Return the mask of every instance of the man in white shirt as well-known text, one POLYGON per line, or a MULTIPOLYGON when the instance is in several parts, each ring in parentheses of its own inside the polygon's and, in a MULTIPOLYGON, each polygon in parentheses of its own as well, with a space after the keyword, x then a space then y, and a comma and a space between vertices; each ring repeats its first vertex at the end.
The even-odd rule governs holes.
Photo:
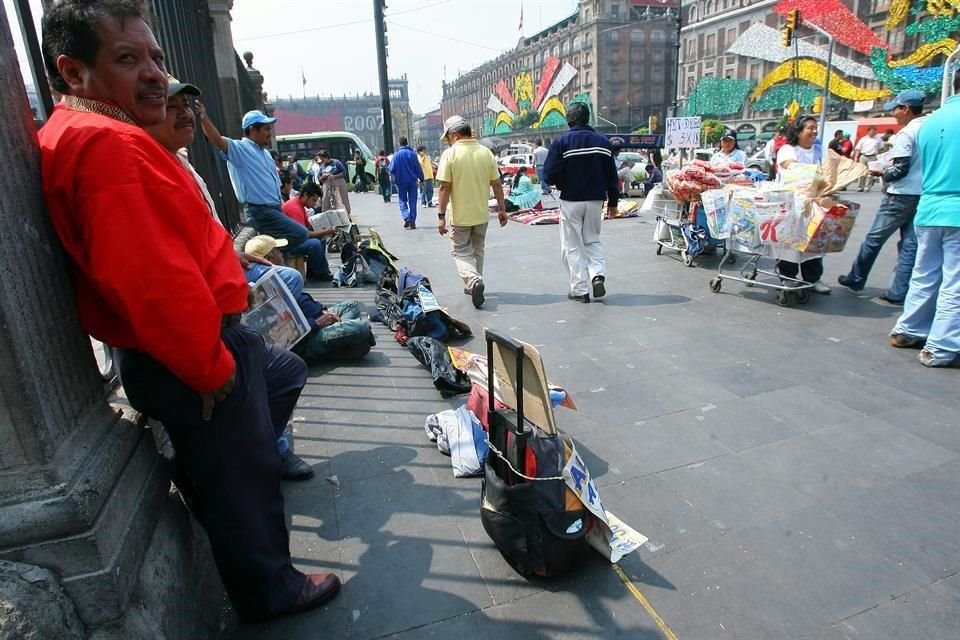
POLYGON ((543 146, 543 141, 537 138, 533 151, 534 161, 536 173, 539 181, 542 194, 546 195, 551 193, 550 187, 545 181, 543 173, 543 169, 549 150, 543 146))
POLYGON ((881 171, 873 171, 872 175, 881 175, 886 185, 886 193, 849 273, 838 278, 840 284, 857 292, 864 288, 870 271, 886 240, 899 229, 901 237, 898 247, 898 261, 890 288, 879 298, 892 304, 902 305, 907 293, 917 251, 917 241, 913 226, 913 222, 922 191, 922 165, 917 138, 923 119, 922 114, 925 94, 915 90, 902 91, 894 100, 884 106, 884 111, 891 111, 902 128, 893 140, 893 146, 890 152, 892 162, 881 171))
MULTIPOLYGON (((858 161, 865 166, 870 162, 876 160, 883 145, 883 141, 882 137, 877 135, 875 126, 870 126, 864 136, 859 139, 854 149, 854 161, 858 161)), ((868 175, 861 177, 858 182, 858 192, 870 191, 875 181, 875 176, 868 173, 868 175)))

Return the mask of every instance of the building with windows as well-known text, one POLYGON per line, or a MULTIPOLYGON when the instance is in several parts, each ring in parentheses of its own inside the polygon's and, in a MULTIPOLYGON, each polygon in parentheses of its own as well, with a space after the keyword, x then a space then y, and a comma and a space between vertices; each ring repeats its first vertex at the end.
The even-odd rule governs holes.
MULTIPOLYGON (((819 68, 825 68, 828 46, 826 37, 803 25, 804 12, 801 7, 801 26, 790 49, 782 47, 780 30, 785 19, 773 10, 780 0, 697 0, 683 3, 682 12, 679 100, 682 114, 717 118, 738 130, 742 139, 770 138, 786 108, 796 99, 800 113, 810 113, 817 98, 822 95, 822 81, 817 78, 819 68)), ((906 86, 894 80, 889 86, 879 83, 878 76, 890 80, 897 72, 902 81, 920 82, 919 78, 936 75, 936 69, 915 71, 897 71, 896 66, 871 60, 869 52, 881 46, 891 61, 903 58, 920 47, 919 35, 907 35, 906 28, 910 22, 927 16, 891 18, 891 0, 839 0, 855 18, 848 27, 858 32, 839 39, 834 54, 830 97, 826 104, 828 119, 843 119, 880 114, 887 95, 906 86)))
MULTIPOLYGON (((357 134, 371 149, 376 150, 384 147, 382 105, 380 96, 374 93, 354 96, 330 97, 278 98, 273 101, 274 116, 278 118, 276 125, 276 135, 302 134, 326 131, 345 131, 357 134)), ((408 82, 405 78, 389 80, 393 130, 395 139, 401 136, 411 137, 413 130, 413 115, 409 105, 408 82)))
POLYGON ((515 48, 443 85, 442 118, 462 114, 480 135, 531 136, 539 131, 565 128, 565 105, 572 100, 588 102, 597 127, 609 131, 629 131, 646 125, 650 116, 666 117, 674 96, 675 45, 677 0, 581 0, 572 15, 529 37, 520 39, 515 48))
POLYGON ((409 143, 415 147, 422 143, 427 147, 428 151, 431 155, 441 152, 444 144, 439 140, 443 129, 443 119, 441 109, 438 108, 420 116, 415 117, 413 123, 413 136, 409 143))

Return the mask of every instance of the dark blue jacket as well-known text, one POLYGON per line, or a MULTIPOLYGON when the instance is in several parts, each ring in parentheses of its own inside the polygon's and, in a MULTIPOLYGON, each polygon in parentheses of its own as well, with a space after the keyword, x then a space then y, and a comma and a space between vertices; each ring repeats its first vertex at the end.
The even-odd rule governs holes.
POLYGON ((616 206, 618 201, 618 179, 609 141, 589 126, 574 126, 566 133, 554 140, 550 147, 543 171, 547 183, 557 186, 561 191, 560 198, 569 201, 594 201, 607 199, 608 206, 616 206))
POLYGON ((394 153, 389 167, 389 171, 392 175, 394 180, 398 185, 407 183, 423 181, 424 177, 417 154, 408 146, 400 146, 394 153))

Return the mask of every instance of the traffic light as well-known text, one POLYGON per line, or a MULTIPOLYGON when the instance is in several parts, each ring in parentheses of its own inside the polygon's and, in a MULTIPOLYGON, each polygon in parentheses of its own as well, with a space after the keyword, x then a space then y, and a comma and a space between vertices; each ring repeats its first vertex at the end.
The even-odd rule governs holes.
POLYGON ((793 33, 800 24, 800 11, 795 9, 787 13, 785 25, 782 29, 781 43, 783 47, 788 48, 792 45, 793 39, 793 33))
POLYGON ((823 109, 823 96, 815 96, 814 99, 812 109, 813 113, 821 113, 823 109))
POLYGON ((657 129, 658 125, 658 116, 654 115, 649 116, 648 129, 650 133, 654 133, 657 129))

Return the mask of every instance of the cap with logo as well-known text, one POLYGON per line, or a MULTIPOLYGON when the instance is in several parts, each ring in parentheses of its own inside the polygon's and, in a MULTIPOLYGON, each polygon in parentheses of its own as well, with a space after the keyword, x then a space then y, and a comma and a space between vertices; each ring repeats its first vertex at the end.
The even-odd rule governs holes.
POLYGON ((276 248, 284 247, 288 245, 288 240, 284 239, 276 239, 267 235, 258 235, 247 241, 244 247, 244 252, 255 257, 264 258, 268 255, 276 248))
POLYGON ((461 115, 453 115, 444 122, 443 132, 439 139, 444 140, 450 131, 450 130, 467 124, 466 120, 461 115))
POLYGON ((924 93, 918 90, 906 90, 901 92, 892 100, 886 103, 883 108, 886 111, 890 111, 898 106, 917 107, 922 107, 926 97, 924 93))
POLYGON ((261 110, 248 111, 244 116, 243 115, 241 128, 245 131, 249 127, 262 124, 274 124, 278 119, 266 116, 261 110))
POLYGON ((201 90, 196 86, 192 84, 181 82, 172 75, 168 74, 168 89, 167 94, 168 98, 183 93, 197 97, 201 96, 201 90))

